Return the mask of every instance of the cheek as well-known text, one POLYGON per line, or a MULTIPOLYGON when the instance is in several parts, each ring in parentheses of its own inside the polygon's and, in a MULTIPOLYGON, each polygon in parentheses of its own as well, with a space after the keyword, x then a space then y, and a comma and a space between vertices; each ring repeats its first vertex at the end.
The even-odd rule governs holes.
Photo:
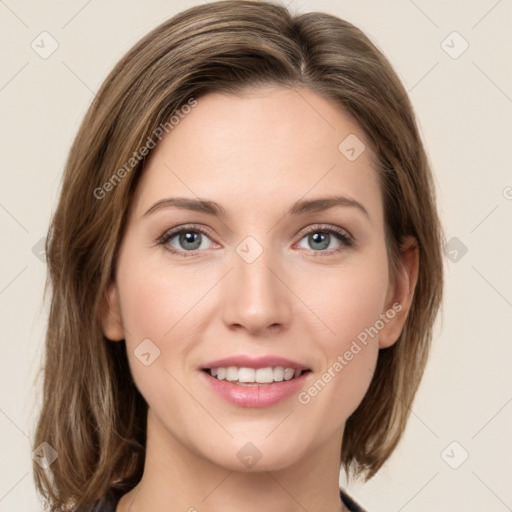
MULTIPOLYGON (((384 310, 388 284, 387 265, 385 256, 379 259, 380 251, 375 251, 376 258, 361 260, 352 266, 341 269, 334 275, 332 271, 315 276, 315 286, 309 288, 308 296, 304 301, 319 317, 309 322, 313 334, 316 329, 316 345, 323 355, 323 366, 317 374, 314 381, 298 398, 299 403, 315 409, 315 415, 327 424, 339 423, 348 417, 357 407, 365 395, 373 376, 378 356, 378 342, 379 330, 384 324, 379 320, 384 310)), ((314 318, 310 313, 308 318, 314 318)))
POLYGON ((331 269, 316 272, 314 278, 301 281, 295 289, 309 309, 304 316, 308 321, 321 335, 322 343, 331 355, 333 351, 343 350, 351 341, 359 336, 363 339, 365 331, 375 325, 384 309, 388 285, 387 265, 385 257, 381 259, 377 257, 354 258, 352 262, 335 270, 331 269))
POLYGON ((173 268, 168 264, 162 264, 161 260, 156 263, 149 258, 145 258, 127 245, 124 252, 120 255, 118 267, 118 287, 121 299, 121 312, 130 367, 136 384, 148 403, 158 408, 158 404, 152 404, 153 397, 158 397, 158 403, 174 403, 180 395, 181 389, 177 382, 181 382, 189 351, 200 339, 200 333, 202 305, 201 300, 212 286, 211 277, 183 266, 173 268))
POLYGON ((126 327, 127 335, 132 344, 145 338, 149 338, 159 345, 175 336, 189 320, 188 314, 195 313, 200 310, 199 302, 202 296, 206 294, 211 283, 203 274, 192 271, 192 267, 188 268, 180 267, 173 269, 166 265, 153 265, 142 258, 127 259, 120 264, 119 281, 124 284, 120 288, 123 321, 126 327))

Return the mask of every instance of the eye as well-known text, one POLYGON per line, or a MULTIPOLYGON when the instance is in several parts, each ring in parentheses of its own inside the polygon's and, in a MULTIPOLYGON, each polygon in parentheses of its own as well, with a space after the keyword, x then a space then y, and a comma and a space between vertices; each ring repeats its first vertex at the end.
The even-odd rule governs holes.
MULTIPOLYGON (((196 225, 191 225, 172 229, 164 233, 159 239, 158 244, 163 246, 170 252, 185 257, 195 256, 196 252, 208 248, 208 243, 205 247, 205 241, 210 239, 208 231, 196 225)), ((328 255, 339 252, 355 244, 353 237, 343 229, 333 226, 318 225, 310 227, 307 231, 302 233, 301 243, 304 239, 310 245, 309 249, 315 252, 328 255), (338 241, 338 246, 330 247, 332 243, 338 241)))
POLYGON ((186 257, 189 256, 193 256, 195 251, 207 248, 204 243, 205 239, 209 239, 208 234, 205 230, 196 226, 185 226, 165 232, 159 240, 159 244, 164 245, 166 249, 173 253, 176 253, 186 257), (174 244, 172 240, 176 240, 174 244), (193 254, 185 254, 188 252, 193 254))
POLYGON ((336 253, 354 245, 354 239, 343 229, 333 226, 320 226, 314 226, 304 233, 301 242, 306 239, 306 243, 310 245, 312 251, 331 254, 332 253, 336 253), (331 244, 333 241, 338 243, 337 247, 332 248, 331 244), (326 251, 329 247, 330 245, 332 250, 326 251))

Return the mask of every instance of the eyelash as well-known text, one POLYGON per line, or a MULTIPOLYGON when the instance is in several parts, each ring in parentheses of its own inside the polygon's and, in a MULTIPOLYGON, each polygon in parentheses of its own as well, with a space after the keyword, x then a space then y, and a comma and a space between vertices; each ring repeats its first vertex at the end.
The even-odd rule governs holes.
MULTIPOLYGON (((321 250, 317 251, 311 250, 311 252, 316 253, 313 257, 318 257, 331 256, 355 245, 355 240, 344 230, 334 226, 316 225, 307 231, 302 233, 300 240, 313 233, 327 233, 335 235, 338 240, 342 242, 342 246, 331 250, 321 250)), ((197 255, 197 252, 202 252, 201 250, 187 251, 177 250, 168 245, 169 241, 176 236, 184 232, 198 232, 211 238, 210 232, 196 225, 188 225, 172 229, 164 233, 158 240, 158 245, 163 245, 166 250, 174 254, 184 257, 193 257, 197 255)))

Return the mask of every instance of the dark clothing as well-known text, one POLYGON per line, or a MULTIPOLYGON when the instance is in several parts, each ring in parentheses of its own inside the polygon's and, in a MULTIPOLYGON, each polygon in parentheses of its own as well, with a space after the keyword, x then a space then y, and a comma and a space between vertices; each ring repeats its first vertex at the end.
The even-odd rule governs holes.
POLYGON ((340 496, 344 505, 352 512, 365 512, 365 510, 359 505, 348 495, 341 489, 340 490, 340 496))
MULTIPOLYGON (((109 495, 94 505, 90 507, 77 509, 75 512, 115 512, 118 502, 122 495, 109 495)), ((345 506, 352 512, 365 512, 354 500, 341 489, 340 490, 340 497, 345 506)))

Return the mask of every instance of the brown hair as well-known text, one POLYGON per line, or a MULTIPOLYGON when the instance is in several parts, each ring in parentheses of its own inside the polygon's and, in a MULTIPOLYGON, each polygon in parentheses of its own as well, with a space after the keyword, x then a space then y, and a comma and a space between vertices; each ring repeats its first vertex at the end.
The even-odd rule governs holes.
POLYGON ((132 380, 124 342, 110 343, 102 334, 98 311, 107 286, 114 276, 117 250, 123 233, 131 200, 145 161, 137 160, 126 172, 126 166, 158 126, 167 123, 174 112, 191 100, 213 91, 236 94, 253 85, 306 86, 340 107, 358 123, 371 142, 383 195, 387 245, 392 276, 398 267, 402 238, 412 234, 418 242, 420 262, 418 280, 410 312, 398 342, 379 353, 376 371, 366 396, 346 423, 341 459, 346 472, 371 478, 393 451, 402 434, 427 358, 434 322, 441 302, 443 283, 441 247, 443 234, 436 210, 433 178, 407 94, 388 61, 361 31, 348 22, 324 13, 314 12, 294 16, 282 6, 273 3, 236 0, 209 3, 184 10, 149 33, 124 56, 103 83, 84 118, 71 149, 66 166, 59 202, 51 223, 47 241, 48 280, 52 293, 46 340, 43 404, 33 446, 46 442, 59 453, 48 471, 34 463, 35 482, 53 511, 88 504, 113 492, 127 492, 141 479, 144 462, 147 406, 132 380), (108 197, 98 198, 98 192, 124 166, 126 173, 108 191, 108 197))

